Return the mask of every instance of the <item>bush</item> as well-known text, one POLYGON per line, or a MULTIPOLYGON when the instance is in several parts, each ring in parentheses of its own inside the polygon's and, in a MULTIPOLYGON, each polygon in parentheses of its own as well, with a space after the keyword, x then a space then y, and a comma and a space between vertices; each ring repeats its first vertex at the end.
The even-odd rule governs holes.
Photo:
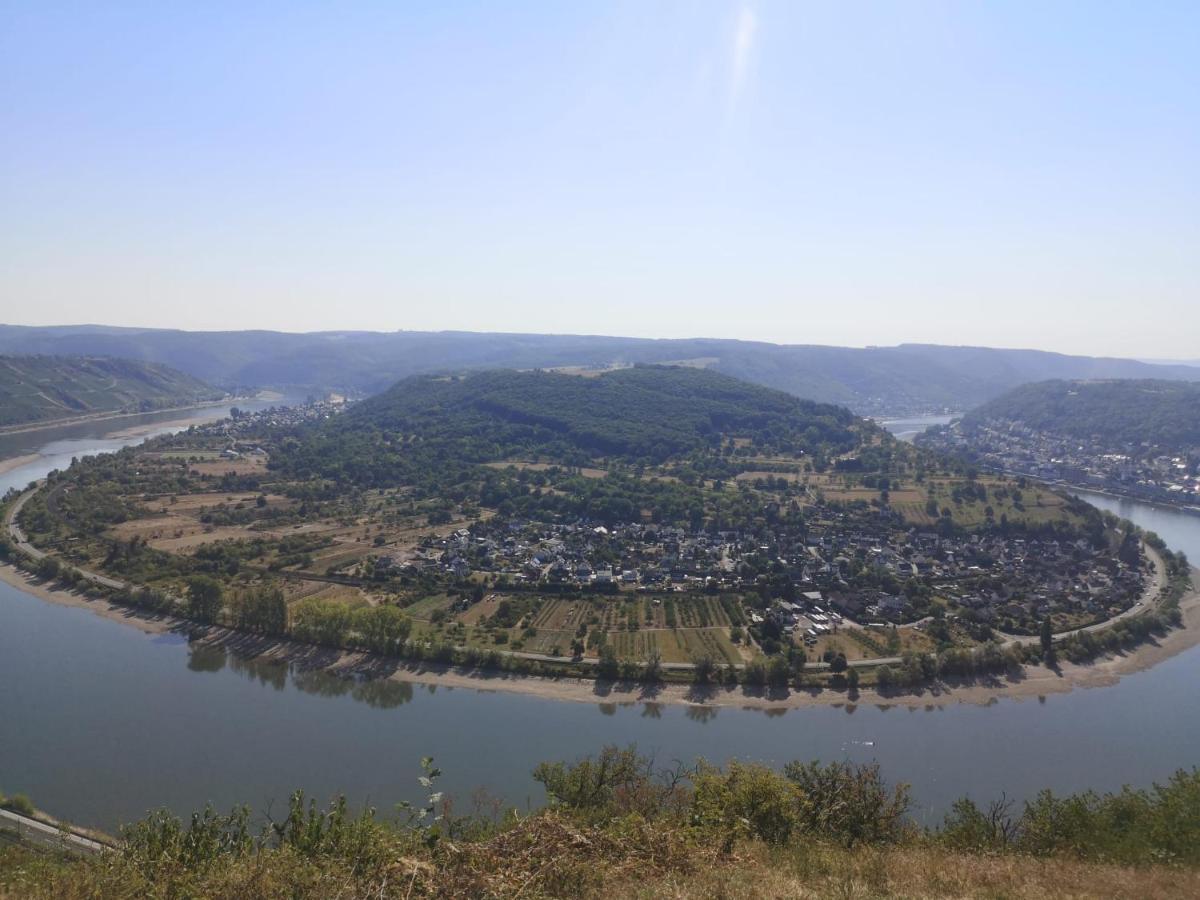
POLYGON ((635 812, 650 819, 671 810, 678 810, 678 802, 683 795, 682 773, 678 769, 655 773, 652 759, 638 754, 636 746, 621 748, 611 745, 605 747, 596 758, 588 757, 574 764, 560 762, 539 764, 533 772, 534 779, 543 785, 552 804, 564 807, 593 820, 622 816, 635 812))
POLYGON ((1164 786, 1156 784, 1149 790, 1135 790, 1125 786, 1120 792, 1098 795, 1091 791, 1059 798, 1046 790, 1025 805, 1019 818, 1011 813, 1010 804, 1002 799, 982 810, 970 799, 956 801, 938 833, 939 840, 958 849, 981 850, 1010 849, 1043 856, 1064 855, 1119 864, 1141 864, 1167 861, 1194 866, 1200 863, 1200 769, 1176 772, 1164 786))
POLYGON ((692 821, 702 828, 714 830, 720 834, 726 849, 740 839, 756 838, 771 844, 786 844, 798 827, 802 798, 796 785, 769 768, 732 762, 726 771, 705 765, 696 777, 692 801, 692 821))
POLYGON ((32 817, 35 812, 34 806, 28 797, 23 794, 17 794, 7 797, 0 795, 0 808, 28 817, 32 817))
POLYGON ((909 803, 909 787, 902 784, 890 790, 882 778, 878 765, 856 765, 848 763, 832 763, 828 764, 791 762, 784 769, 786 777, 798 787, 804 799, 801 815, 806 830, 834 839, 848 847, 864 843, 894 842, 907 835, 909 830, 906 819, 909 803))

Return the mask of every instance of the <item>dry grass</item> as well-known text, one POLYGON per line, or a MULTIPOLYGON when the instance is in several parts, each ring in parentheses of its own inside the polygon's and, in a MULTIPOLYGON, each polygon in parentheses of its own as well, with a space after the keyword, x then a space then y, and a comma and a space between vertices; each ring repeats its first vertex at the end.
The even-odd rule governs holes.
POLYGON ((442 841, 432 853, 399 841, 371 863, 355 867, 334 858, 318 864, 289 850, 271 851, 217 865, 202 873, 143 873, 119 861, 66 864, 18 850, 0 850, 0 897, 65 900, 117 897, 294 898, 416 898, 420 897, 509 898, 601 898, 605 900, 787 898, 1182 898, 1200 896, 1200 871, 1166 866, 1129 867, 1023 856, 960 853, 929 845, 844 848, 812 843, 777 850, 758 843, 738 844, 731 853, 721 853, 717 842, 699 841, 683 829, 659 829, 638 819, 604 829, 580 824, 553 813, 542 813, 481 842, 442 841))
POLYGON ((763 898, 945 898, 1187 898, 1200 896, 1200 872, 1166 867, 1138 868, 1011 855, 971 855, 929 847, 891 849, 865 848, 850 851, 824 846, 773 852, 759 846, 751 848, 736 864, 710 865, 688 873, 666 873, 651 883, 625 882, 607 887, 603 894, 609 898, 763 898))
POLYGON ((266 473, 267 463, 266 457, 256 456, 237 459, 219 459, 190 463, 188 468, 191 473, 197 475, 208 475, 214 477, 221 477, 227 474, 241 475, 260 474, 266 473))

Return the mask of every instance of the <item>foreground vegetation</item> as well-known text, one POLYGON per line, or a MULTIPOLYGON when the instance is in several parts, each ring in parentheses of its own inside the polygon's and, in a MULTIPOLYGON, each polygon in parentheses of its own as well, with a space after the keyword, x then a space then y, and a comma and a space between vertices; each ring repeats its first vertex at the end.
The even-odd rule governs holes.
POLYGON ((611 747, 581 762, 542 764, 533 774, 546 788, 550 806, 527 816, 495 808, 460 816, 435 788, 439 772, 427 759, 421 781, 431 794, 421 807, 403 805, 389 818, 369 809, 353 813, 340 798, 322 810, 297 792, 284 815, 256 822, 244 807, 224 816, 208 809, 185 822, 160 811, 124 830, 115 851, 90 860, 65 860, 20 848, 0 850, 0 896, 25 897, 438 897, 1033 896, 1193 896, 1200 887, 1200 770, 1179 772, 1163 785, 1102 795, 1089 793, 1060 797, 1044 791, 1019 810, 1002 800, 983 808, 960 799, 937 829, 921 829, 910 821, 907 789, 885 785, 876 766, 790 763, 782 772, 747 764, 660 767, 634 750, 611 747))

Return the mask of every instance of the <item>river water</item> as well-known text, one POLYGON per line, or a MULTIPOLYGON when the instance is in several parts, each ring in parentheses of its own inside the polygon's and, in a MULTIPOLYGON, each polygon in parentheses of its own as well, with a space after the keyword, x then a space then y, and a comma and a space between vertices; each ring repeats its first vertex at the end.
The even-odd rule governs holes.
POLYGON ((878 424, 885 428, 899 439, 911 443, 917 435, 921 434, 930 426, 947 424, 955 417, 948 415, 913 417, 890 419, 885 418, 877 420, 878 424))
MULTIPOLYGON (((479 690, 384 683, 353 684, 322 674, 294 674, 281 664, 249 663, 212 651, 194 652, 177 635, 152 636, 84 610, 57 606, 0 583, 0 791, 28 793, 40 807, 77 823, 110 829, 161 805, 183 814, 212 801, 219 809, 241 803, 278 812, 298 786, 323 799, 342 792, 352 801, 388 809, 400 799, 419 800, 419 758, 434 755, 459 812, 470 810, 477 788, 523 808, 544 798, 529 771, 540 760, 577 758, 610 743, 634 743, 662 761, 743 758, 778 765, 793 759, 878 761, 889 779, 911 783, 918 821, 933 824, 959 795, 1026 798, 1045 786, 1060 792, 1147 784, 1200 762, 1200 650, 1193 650, 1111 686, 1024 700, 999 700, 990 706, 892 707, 868 705, 809 708, 776 713, 736 708, 702 709, 656 705, 564 702, 488 690, 484 679, 479 690)), ((1101 498, 1095 501, 1161 533, 1168 543, 1200 561, 1200 518, 1138 503, 1101 498)), ((45 457, 0 482, 22 486, 63 457, 113 448, 98 437, 53 435, 45 457)))

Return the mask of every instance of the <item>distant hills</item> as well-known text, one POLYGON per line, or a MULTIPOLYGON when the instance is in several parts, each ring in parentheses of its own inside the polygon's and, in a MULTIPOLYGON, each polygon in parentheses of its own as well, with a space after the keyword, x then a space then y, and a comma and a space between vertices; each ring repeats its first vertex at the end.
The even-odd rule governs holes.
POLYGON ((1011 423, 1031 429, 1085 440, 1096 439, 1113 446, 1147 442, 1159 447, 1186 450, 1200 447, 1200 384, 1154 379, 1140 380, 1086 381, 1053 380, 1021 386, 973 410, 963 418, 962 428, 965 433, 984 426, 1011 423))
POLYGON ((168 364, 195 377, 226 388, 271 387, 337 391, 362 395, 380 392, 401 378, 416 374, 504 368, 601 367, 642 363, 690 363, 802 397, 844 405, 863 415, 900 414, 973 408, 1021 384, 1049 379, 1164 378, 1200 381, 1200 367, 1153 364, 1134 360, 1082 357, 1037 351, 908 344, 891 347, 853 348, 776 344, 718 339, 653 340, 615 337, 444 332, 328 332, 297 334, 264 331, 192 332, 83 325, 47 327, 0 326, 0 353, 34 353, 112 356, 168 364))
POLYGON ((46 356, 0 356, 0 426, 38 423, 104 413, 147 411, 184 405, 221 397, 223 392, 194 377, 160 364, 111 358, 46 356))
POLYGON ((830 453, 851 450, 859 444, 859 420, 845 408, 800 399, 715 372, 689 367, 638 366, 588 377, 547 372, 487 371, 461 376, 413 376, 320 425, 302 429, 273 454, 272 465, 292 476, 317 475, 372 487, 417 482, 452 465, 459 467, 519 458, 583 465, 598 457, 634 464, 654 464, 696 452, 714 454, 731 449, 723 444, 736 434, 766 453, 830 453))

